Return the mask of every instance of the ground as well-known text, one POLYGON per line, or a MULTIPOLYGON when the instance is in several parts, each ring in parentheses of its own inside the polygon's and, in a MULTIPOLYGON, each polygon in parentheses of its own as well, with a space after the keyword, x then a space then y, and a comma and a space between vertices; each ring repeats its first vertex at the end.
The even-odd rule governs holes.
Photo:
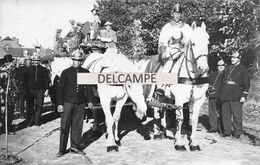
MULTIPOLYGON (((146 122, 141 124, 136 118, 130 107, 124 107, 120 123, 121 137, 122 146, 119 147, 119 152, 115 152, 107 153, 106 148, 106 139, 105 134, 93 136, 92 125, 91 121, 84 121, 84 126, 82 142, 86 156, 72 154, 68 153, 64 157, 58 158, 54 155, 58 152, 60 119, 56 113, 50 111, 45 113, 43 117, 44 123, 39 127, 26 127, 19 119, 14 122, 19 123, 18 131, 13 135, 8 135, 9 153, 16 154, 22 158, 22 162, 16 163, 19 165, 27 165, 31 164, 38 165, 67 165, 76 164, 81 165, 92 164, 103 165, 105 164, 122 165, 120 164, 129 165, 135 164, 140 165, 147 164, 151 165, 155 164, 198 165, 220 165, 224 164, 231 165, 260 165, 260 147, 255 145, 252 139, 257 138, 248 132, 244 132, 240 139, 228 138, 221 137, 217 134, 210 134, 206 132, 207 124, 206 103, 200 115, 200 119, 198 129, 198 140, 202 151, 191 152, 186 145, 187 151, 182 152, 174 150, 174 139, 152 140, 152 122, 150 117, 146 122)), ((0 137, 0 153, 5 153, 5 136, 3 133, 0 137)))

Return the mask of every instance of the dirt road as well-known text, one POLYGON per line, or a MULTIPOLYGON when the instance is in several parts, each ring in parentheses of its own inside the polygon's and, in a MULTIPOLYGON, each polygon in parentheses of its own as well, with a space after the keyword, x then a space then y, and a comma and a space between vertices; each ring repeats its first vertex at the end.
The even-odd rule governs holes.
MULTIPOLYGON (((152 137, 151 128, 151 122, 147 122, 146 125, 140 125, 132 114, 129 109, 124 109, 120 124, 121 128, 122 140, 121 139, 122 146, 119 147, 119 152, 106 153, 106 141, 105 134, 98 136, 93 136, 91 129, 91 123, 84 123, 84 131, 83 140, 86 156, 77 155, 68 153, 64 157, 56 158, 55 156, 58 151, 59 139, 59 130, 60 122, 60 118, 56 118, 49 113, 47 118, 51 120, 43 124, 39 127, 36 126, 23 128, 14 135, 9 135, 9 151, 16 155, 19 151, 21 153, 17 154, 24 160, 17 165, 43 165, 60 165, 58 164, 71 165, 73 164, 82 165, 90 164, 105 165, 111 164, 116 165, 141 165, 145 164, 150 165, 173 165, 221 165, 225 164, 230 165, 260 165, 260 146, 252 146, 252 142, 248 136, 242 135, 241 139, 225 138, 220 137, 218 134, 211 134, 207 133, 203 121, 201 119, 198 128, 198 137, 200 146, 203 151, 192 152, 188 150, 184 152, 176 151, 174 149, 174 140, 172 139, 152 140, 154 139, 146 140, 152 137), (33 145, 24 151, 21 151, 31 145, 33 145)), ((5 137, 3 133, 0 137, 1 154, 4 152, 5 144, 5 137)))

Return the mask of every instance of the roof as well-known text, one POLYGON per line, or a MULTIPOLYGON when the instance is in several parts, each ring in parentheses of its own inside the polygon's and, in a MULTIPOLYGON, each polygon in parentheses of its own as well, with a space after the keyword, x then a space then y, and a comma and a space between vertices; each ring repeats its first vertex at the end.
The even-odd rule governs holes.
POLYGON ((22 45, 18 43, 8 36, 1 41, 0 42, 0 47, 9 47, 18 48, 22 48, 22 45))
POLYGON ((0 58, 4 57, 6 54, 10 54, 14 57, 19 57, 23 56, 23 51, 26 50, 27 50, 29 54, 33 54, 34 51, 36 51, 32 48, 11 48, 5 49, 7 48, 1 48, 0 46, 0 58))
POLYGON ((13 39, 12 39, 8 36, 1 41, 13 41, 13 39))

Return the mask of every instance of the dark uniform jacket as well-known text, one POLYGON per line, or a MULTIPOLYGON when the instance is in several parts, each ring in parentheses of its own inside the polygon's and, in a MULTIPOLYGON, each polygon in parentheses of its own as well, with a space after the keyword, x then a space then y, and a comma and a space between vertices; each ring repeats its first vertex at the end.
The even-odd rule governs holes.
POLYGON ((25 73, 25 85, 27 89, 32 89, 37 90, 41 89, 45 90, 48 89, 49 86, 48 77, 46 70, 47 69, 40 65, 38 66, 32 66, 27 69, 25 73))
POLYGON ((26 70, 29 68, 26 66, 22 66, 18 68, 17 67, 16 75, 16 79, 15 77, 17 84, 17 86, 20 90, 21 89, 25 88, 25 76, 26 70))
POLYGON ((250 85, 250 82, 247 69, 243 66, 239 64, 240 65, 230 65, 225 69, 224 74, 221 92, 220 95, 220 99, 223 101, 240 101, 241 97, 243 97, 247 98, 248 93, 250 85))
POLYGON ((215 99, 219 97, 219 95, 221 87, 223 76, 224 75, 223 72, 215 71, 213 72, 211 72, 208 77, 209 79, 209 88, 207 92, 207 93, 209 97, 209 99, 215 99))
POLYGON ((62 72, 57 89, 57 105, 63 105, 65 101, 66 102, 72 103, 74 104, 89 103, 89 102, 93 103, 94 98, 93 94, 93 90, 92 86, 88 85, 78 85, 77 82, 77 73, 89 73, 89 71, 88 70, 81 67, 75 68, 76 67, 71 67, 66 69, 62 72))

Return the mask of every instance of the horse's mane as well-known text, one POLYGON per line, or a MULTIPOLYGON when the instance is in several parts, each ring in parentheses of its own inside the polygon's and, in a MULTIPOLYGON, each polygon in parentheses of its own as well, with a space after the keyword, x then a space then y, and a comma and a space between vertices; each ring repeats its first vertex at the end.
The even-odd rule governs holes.
POLYGON ((207 39, 208 40, 209 39, 209 35, 205 29, 201 27, 197 27, 193 30, 196 32, 191 34, 195 35, 194 39, 195 38, 199 40, 201 40, 203 37, 203 39, 207 39))
POLYGON ((107 68, 108 71, 115 72, 130 72, 137 71, 137 69, 134 65, 124 54, 120 53, 119 53, 117 49, 108 49, 104 54, 96 52, 95 53, 91 53, 86 59, 82 67, 85 68, 89 67, 93 62, 98 61, 99 61, 101 67, 107 68))
POLYGON ((116 52, 118 53, 112 52, 114 53, 110 52, 113 54, 109 54, 109 52, 107 53, 105 53, 103 62, 105 63, 109 63, 110 68, 115 66, 117 71, 120 72, 132 72, 137 71, 137 69, 133 63, 133 62, 128 59, 124 54, 120 53, 116 52))
POLYGON ((93 61, 103 57, 104 55, 104 54, 96 52, 89 54, 86 58, 84 64, 88 64, 93 61))

